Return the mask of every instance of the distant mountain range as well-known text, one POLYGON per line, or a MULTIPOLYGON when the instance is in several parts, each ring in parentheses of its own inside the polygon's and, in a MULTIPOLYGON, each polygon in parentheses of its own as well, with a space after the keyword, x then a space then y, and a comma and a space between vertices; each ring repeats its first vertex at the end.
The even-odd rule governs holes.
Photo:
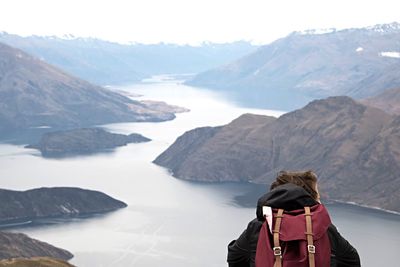
POLYGON ((387 112, 388 113, 393 114, 400 115, 400 88, 393 88, 395 89, 391 89, 387 90, 376 96, 361 100, 362 103, 379 108, 387 112))
POLYGON ((358 99, 375 96, 385 90, 400 87, 400 23, 391 23, 365 28, 334 31, 320 34, 315 31, 295 32, 283 38, 261 47, 256 51, 228 64, 200 73, 186 83, 190 85, 212 88, 228 92, 240 103, 249 106, 262 107, 285 110, 292 110, 300 107, 312 100, 337 95, 346 95, 358 99))
POLYGON ((153 75, 170 73, 197 73, 227 63, 247 54, 256 49, 256 46, 244 41, 224 44, 204 43, 198 46, 167 44, 162 43, 149 45, 141 44, 121 44, 90 38, 77 38, 70 36, 66 38, 35 36, 23 37, 3 32, 0 36, 0 41, 9 45, 23 50, 47 62, 60 68, 73 75, 100 85, 111 84, 132 83, 153 75))
POLYGON ((303 170, 314 169, 320 178, 320 186, 323 196, 331 200, 350 202, 400 212, 400 131, 400 117, 387 114, 381 110, 358 103, 348 97, 342 96, 313 101, 303 108, 283 115, 278 118, 247 114, 222 127, 205 127, 192 130, 179 137, 168 149, 155 159, 155 163, 171 170, 174 176, 187 180, 209 182, 250 182, 270 185, 279 170, 303 170))
POLYGON ((140 121, 162 121, 174 119, 176 107, 170 107, 164 104, 148 102, 144 103, 138 102, 120 94, 89 83, 78 78, 73 77, 41 60, 31 56, 22 51, 0 43, 0 134, 20 130, 26 130, 40 127, 69 128, 117 122, 140 121))

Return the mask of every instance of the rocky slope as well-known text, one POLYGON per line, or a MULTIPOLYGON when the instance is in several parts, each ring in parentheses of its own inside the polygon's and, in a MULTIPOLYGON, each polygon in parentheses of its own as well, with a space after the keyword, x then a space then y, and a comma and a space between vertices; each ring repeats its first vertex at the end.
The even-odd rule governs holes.
POLYGON ((16 258, 4 260, 0 260, 0 266, 3 267, 39 267, 37 266, 44 267, 72 267, 74 266, 65 261, 57 259, 46 257, 34 257, 32 258, 16 258))
POLYGON ((270 117, 247 114, 220 128, 202 128, 189 131, 182 136, 153 162, 170 169, 177 178, 197 181, 218 182, 231 181, 270 184, 279 170, 299 170, 314 169, 320 177, 320 187, 325 197, 334 200, 346 201, 396 211, 400 211, 400 181, 397 175, 400 171, 400 117, 392 116, 378 109, 362 105, 347 97, 332 97, 327 99, 314 101, 303 108, 283 115, 277 119, 270 117), (202 143, 194 143, 201 138, 202 143))
POLYGON ((400 115, 400 88, 394 88, 396 89, 391 89, 387 90, 380 94, 376 96, 361 100, 361 103, 372 106, 376 107, 385 111, 388 113, 396 115, 400 115))
POLYGON ((47 157, 60 157, 95 153, 115 148, 120 146, 124 146, 130 143, 149 142, 151 140, 139 134, 133 133, 129 135, 110 133, 100 128, 82 128, 80 129, 76 129, 65 131, 52 132, 44 134, 38 144, 26 146, 29 148, 34 148, 41 151, 42 156, 47 157))
POLYGON ((288 110, 299 108, 314 99, 338 95, 346 95, 358 99, 376 95, 385 90, 400 86, 400 52, 398 42, 400 38, 400 23, 391 23, 367 28, 343 30, 320 34, 316 34, 312 32, 303 33, 295 32, 286 37, 261 47, 257 51, 229 64, 198 74, 187 84, 227 91, 234 95, 238 101, 246 105, 288 110))
POLYGON ((43 126, 56 128, 69 127, 75 127, 126 121, 161 121, 170 120, 175 117, 173 113, 157 109, 157 107, 136 101, 111 91, 71 76, 52 66, 19 50, 0 43, 0 133, 15 130, 24 130, 43 126))
MULTIPOLYGON (((70 252, 53 246, 44 242, 31 238, 24 234, 18 233, 14 233, 0 232, 0 266, 38 266, 38 262, 36 262, 36 265, 22 265, 22 260, 10 260, 6 261, 1 259, 20 258, 43 257, 49 257, 67 260, 71 259, 73 256, 70 252), (18 261, 19 265, 15 265, 18 261)), ((51 261, 48 259, 44 261, 51 261)))
POLYGON ((122 83, 131 83, 153 75, 169 73, 197 73, 234 60, 254 50, 256 47, 247 42, 238 42, 222 44, 206 43, 196 46, 159 43, 160 44, 120 44, 92 38, 77 38, 70 35, 66 38, 38 36, 21 37, 17 35, 0 32, 0 41, 23 50, 53 65, 57 66, 78 77, 100 85, 122 83))
POLYGON ((17 191, 0 189, 0 220, 1 225, 16 223, 28 222, 35 223, 35 220, 52 217, 75 217, 92 214, 112 211, 126 207, 126 204, 103 193, 96 191, 86 190, 78 188, 59 187, 57 188, 42 188, 23 191, 17 191))

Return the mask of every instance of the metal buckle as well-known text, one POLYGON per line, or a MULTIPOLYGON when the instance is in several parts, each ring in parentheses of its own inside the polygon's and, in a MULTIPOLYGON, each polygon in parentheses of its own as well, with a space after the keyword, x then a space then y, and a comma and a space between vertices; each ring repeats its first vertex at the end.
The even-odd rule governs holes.
POLYGON ((313 245, 308 245, 307 248, 308 248, 308 252, 314 254, 315 254, 315 246, 313 245))
POLYGON ((281 254, 281 248, 279 245, 278 247, 274 247, 273 249, 274 253, 274 256, 281 256, 282 252, 281 254))

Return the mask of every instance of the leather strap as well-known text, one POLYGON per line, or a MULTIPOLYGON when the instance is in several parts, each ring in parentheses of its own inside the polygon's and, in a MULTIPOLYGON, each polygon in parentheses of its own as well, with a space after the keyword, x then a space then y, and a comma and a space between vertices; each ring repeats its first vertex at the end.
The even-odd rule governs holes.
POLYGON ((283 209, 279 209, 277 215, 274 217, 276 217, 275 226, 273 232, 274 247, 273 250, 275 258, 275 262, 274 267, 282 267, 282 250, 280 246, 279 237, 279 235, 281 223, 283 216, 283 209))
POLYGON ((310 207, 304 207, 305 211, 306 228, 306 232, 305 232, 307 239, 307 246, 309 262, 309 267, 315 267, 315 256, 314 258, 315 251, 315 247, 313 243, 313 239, 312 222, 310 207))

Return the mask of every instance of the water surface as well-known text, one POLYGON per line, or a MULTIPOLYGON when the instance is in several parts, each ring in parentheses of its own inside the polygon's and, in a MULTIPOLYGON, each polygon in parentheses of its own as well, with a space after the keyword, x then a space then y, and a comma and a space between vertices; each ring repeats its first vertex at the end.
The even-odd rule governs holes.
MULTIPOLYGON (((203 184, 186 182, 173 178, 167 170, 150 163, 181 134, 196 127, 226 124, 245 112, 278 116, 282 113, 277 111, 246 109, 240 108, 224 100, 224 96, 207 91, 185 86, 174 80, 158 81, 153 80, 142 84, 115 88, 141 95, 140 99, 162 100, 169 103, 189 108, 192 112, 179 114, 175 120, 161 123, 123 123, 103 126, 111 131, 125 134, 136 132, 152 139, 150 143, 132 144, 117 149, 112 153, 62 159, 45 159, 40 157, 37 151, 14 145, 0 144, 0 166, 1 188, 16 189, 28 189, 45 186, 74 186, 102 191, 127 203, 129 207, 115 212, 86 219, 75 219, 62 223, 57 220, 48 221, 47 225, 32 227, 21 227, 15 230, 71 251, 75 256, 70 262, 78 266, 150 266, 199 267, 226 266, 226 246, 230 240, 237 237, 255 215, 255 209, 242 207, 235 202, 235 197, 253 189, 253 185, 235 184, 203 184)), ((363 266, 378 266, 381 255, 385 255, 387 266, 395 266, 396 254, 400 247, 400 220, 398 216, 345 205, 334 205, 328 207, 335 223, 339 229, 358 249, 362 257, 363 266)))

